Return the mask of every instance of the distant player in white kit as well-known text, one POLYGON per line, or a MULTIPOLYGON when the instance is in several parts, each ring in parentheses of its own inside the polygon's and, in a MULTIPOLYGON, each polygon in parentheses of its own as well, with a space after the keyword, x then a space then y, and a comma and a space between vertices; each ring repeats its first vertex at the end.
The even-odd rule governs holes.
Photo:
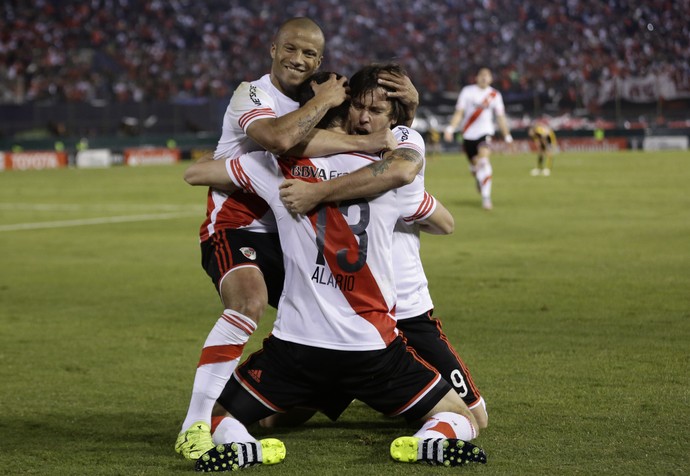
POLYGON ((482 207, 490 211, 493 207, 491 196, 492 178, 493 170, 490 162, 491 144, 492 137, 495 133, 494 116, 506 143, 512 143, 513 139, 510 133, 505 116, 505 108, 501 93, 490 85, 493 79, 491 71, 487 68, 481 68, 476 77, 476 84, 465 86, 460 92, 451 121, 444 131, 444 139, 448 142, 452 142, 454 134, 458 127, 462 124, 463 147, 470 164, 470 169, 475 179, 482 198, 482 207))
POLYGON ((476 421, 458 395, 440 375, 409 351, 398 334, 393 311, 395 296, 391 250, 393 228, 399 216, 409 221, 429 219, 435 211, 434 199, 425 192, 421 180, 418 186, 383 194, 376 198, 325 205, 302 217, 294 218, 280 200, 278 185, 287 177, 318 181, 349 173, 378 159, 364 154, 343 154, 321 158, 295 158, 275 160, 269 153, 245 155, 225 162, 225 179, 217 161, 192 165, 184 176, 190 184, 206 184, 212 181, 232 182, 265 198, 275 213, 283 246, 286 278, 272 335, 264 341, 264 347, 238 368, 218 401, 236 419, 226 418, 217 425, 213 440, 236 443, 217 447, 197 461, 197 469, 208 470, 223 456, 235 462, 243 452, 242 437, 251 438, 243 427, 275 413, 298 407, 316 407, 330 401, 330 396, 351 395, 386 415, 401 415, 412 421, 425 420, 424 426, 413 436, 397 438, 391 445, 391 457, 402 462, 423 461, 436 464, 459 465, 468 462, 485 462, 485 456, 480 449, 466 442, 478 435, 476 421))

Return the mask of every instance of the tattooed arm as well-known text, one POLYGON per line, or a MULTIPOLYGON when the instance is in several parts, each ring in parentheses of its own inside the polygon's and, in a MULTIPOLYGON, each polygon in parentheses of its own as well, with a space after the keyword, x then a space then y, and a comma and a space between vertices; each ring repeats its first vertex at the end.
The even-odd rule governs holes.
POLYGON ((293 147, 303 141, 330 108, 340 105, 347 97, 346 80, 343 76, 338 80, 335 75, 331 75, 330 79, 323 83, 311 85, 316 95, 297 110, 282 116, 275 118, 256 120, 247 127, 247 135, 264 149, 276 155, 284 154, 293 147))
POLYGON ((382 159, 347 175, 341 176, 331 180, 309 183, 298 180, 285 180, 280 187, 280 197, 287 209, 294 214, 306 214, 321 202, 336 202, 351 199, 374 196, 404 185, 411 183, 423 165, 423 157, 418 151, 408 148, 399 148, 385 153, 382 159))
POLYGON ((289 151, 286 155, 291 156, 297 156, 316 157, 352 151, 356 151, 374 154, 384 150, 390 150, 396 148, 398 143, 391 130, 387 129, 366 135, 356 135, 324 129, 314 129, 307 136, 305 140, 289 151))

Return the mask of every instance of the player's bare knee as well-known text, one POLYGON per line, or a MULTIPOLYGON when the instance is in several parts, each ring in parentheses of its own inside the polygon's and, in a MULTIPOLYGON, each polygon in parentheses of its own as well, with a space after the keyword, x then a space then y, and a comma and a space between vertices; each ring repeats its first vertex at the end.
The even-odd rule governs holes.
POLYGON ((488 414, 486 408, 486 403, 482 396, 479 401, 473 404, 473 406, 469 409, 474 416, 477 422, 478 428, 484 428, 488 427, 488 414))
POLYGON ((223 300, 226 308, 231 309, 251 319, 258 324, 261 317, 266 309, 267 303, 267 296, 262 293, 256 293, 244 292, 241 294, 237 293, 233 293, 225 298, 223 300))
POLYGON ((264 296, 246 296, 240 300, 240 305, 234 308, 237 311, 250 318, 255 322, 258 323, 266 308, 267 304, 267 298, 264 296))
POLYGON ((221 289, 221 296, 224 306, 248 317, 258 323, 268 304, 268 295, 263 276, 257 268, 249 267, 236 270, 230 273, 223 278, 221 289))
POLYGON ((474 416, 477 423, 478 429, 483 429, 488 427, 488 415, 484 409, 480 407, 470 410, 474 416))

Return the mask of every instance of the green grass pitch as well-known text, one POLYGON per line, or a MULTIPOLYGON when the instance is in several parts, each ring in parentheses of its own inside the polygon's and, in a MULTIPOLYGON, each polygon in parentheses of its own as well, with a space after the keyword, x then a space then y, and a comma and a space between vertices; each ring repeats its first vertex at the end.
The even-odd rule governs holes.
MULTIPOLYGON (((551 178, 529 176, 536 159, 533 155, 494 156, 494 211, 484 213, 464 158, 452 153, 428 158, 427 187, 455 215, 456 231, 451 237, 424 236, 422 249, 437 316, 469 366, 488 404, 491 425, 476 440, 488 453, 488 465, 453 469, 394 463, 387 454, 391 440, 417 429, 379 415, 361 404, 354 404, 337 424, 318 417, 300 429, 270 433, 284 441, 289 453, 283 465, 246 469, 253 474, 308 475, 414 475, 462 473, 481 475, 687 474, 690 469, 690 212, 690 154, 686 152, 558 154, 551 178)), ((70 169, 0 173, 0 473, 7 474, 167 475, 192 473, 192 466, 173 452, 173 444, 187 406, 197 358, 206 335, 222 310, 218 298, 199 264, 198 231, 205 209, 205 189, 188 187, 182 180, 185 163, 175 166, 84 170, 70 169)), ((247 347, 254 351, 269 330, 274 314, 271 310, 247 347)), ((270 434, 254 427, 256 437, 270 434)))

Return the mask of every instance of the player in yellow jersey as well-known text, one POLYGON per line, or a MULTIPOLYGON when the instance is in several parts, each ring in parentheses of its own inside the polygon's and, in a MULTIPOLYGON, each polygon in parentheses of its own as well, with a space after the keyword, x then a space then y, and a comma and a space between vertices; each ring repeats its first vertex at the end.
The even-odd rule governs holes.
POLYGON ((549 176, 553 163, 553 153, 557 146, 557 141, 554 130, 548 124, 541 122, 537 122, 530 127, 528 133, 529 137, 533 139, 537 148, 538 155, 537 158, 537 167, 531 170, 531 176, 539 176, 537 175, 549 176))

